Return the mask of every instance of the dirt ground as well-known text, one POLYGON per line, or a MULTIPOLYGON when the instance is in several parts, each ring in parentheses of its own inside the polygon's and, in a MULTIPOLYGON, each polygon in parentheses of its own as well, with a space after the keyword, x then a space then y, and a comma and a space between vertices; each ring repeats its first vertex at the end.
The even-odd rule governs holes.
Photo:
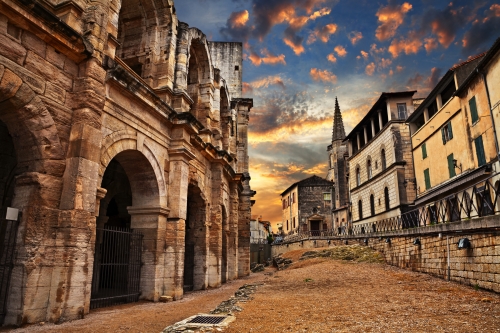
POLYGON ((224 332, 229 333, 256 332, 500 332, 500 295, 449 282, 423 274, 398 269, 382 264, 335 260, 328 258, 316 258, 303 261, 297 261, 304 250, 291 252, 283 256, 294 259, 294 265, 280 272, 268 267, 265 272, 253 274, 249 277, 231 282, 218 289, 190 293, 182 300, 170 303, 137 303, 92 311, 85 319, 57 325, 50 324, 30 326, 12 331, 17 333, 24 332, 150 332, 159 333, 164 328, 197 313, 207 313, 232 295, 242 284, 260 281, 264 282, 253 295, 254 300, 238 305, 244 310, 235 314, 236 319, 224 332))

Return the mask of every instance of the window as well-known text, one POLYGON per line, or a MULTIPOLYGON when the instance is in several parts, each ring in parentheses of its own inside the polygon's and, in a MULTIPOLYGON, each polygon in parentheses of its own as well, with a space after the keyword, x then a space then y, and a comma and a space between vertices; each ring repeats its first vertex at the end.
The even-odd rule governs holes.
POLYGON ((296 202, 295 201, 295 193, 292 193, 291 200, 292 203, 296 202))
POLYGON ((424 175, 425 185, 426 190, 430 188, 431 188, 430 178, 429 169, 425 169, 424 171, 424 175))
POLYGON ((367 171, 368 179, 371 179, 372 177, 372 169, 371 160, 368 160, 367 165, 367 171))
POLYGON ((293 228, 295 228, 296 227, 295 218, 294 216, 293 218, 293 228))
POLYGON ((387 187, 385 187, 384 190, 385 205, 385 209, 387 212, 390 208, 390 204, 389 191, 387 187))
POLYGON ((406 103, 397 103, 398 114, 398 118, 401 120, 405 120, 407 117, 407 112, 406 103))
POLYGON ((456 176, 455 169, 454 157, 453 154, 451 154, 447 157, 449 173, 450 178, 456 176))
POLYGON ((356 178, 357 186, 359 186, 361 182, 360 179, 360 171, 358 167, 356 170, 356 178))
POLYGON ((455 91, 456 91, 455 84, 454 80, 452 80, 441 93, 441 98, 443 106, 444 105, 452 98, 455 91))
POLYGON ((239 67, 237 64, 235 67, 235 71, 239 71, 239 67))
POLYGON ((382 149, 381 154, 381 162, 382 170, 385 170, 386 168, 386 160, 385 151, 386 150, 382 149))
POLYGON ((360 199, 358 202, 358 207, 359 219, 362 219, 363 217, 362 206, 362 202, 360 199))
POLYGON ((324 201, 331 201, 331 193, 325 193, 327 192, 323 193, 323 197, 324 201))
POLYGON ((426 143, 425 143, 423 144, 422 145, 422 159, 428 158, 427 157, 426 143))
POLYGON ((452 127, 451 122, 450 122, 443 126, 441 130, 442 136, 443 144, 446 144, 446 142, 450 141, 453 137, 452 127))
POLYGON ((438 111, 437 106, 437 101, 435 100, 430 104, 432 105, 429 105, 427 109, 428 109, 428 115, 429 119, 433 117, 437 112, 438 111))
POLYGON ((289 230, 289 223, 287 219, 286 224, 286 230, 289 230))
POLYGON ((486 160, 483 143, 482 136, 480 136, 474 140, 476 149, 476 154, 478 162, 478 166, 482 166, 486 164, 486 160))
POLYGON ((374 198, 373 194, 371 195, 370 196, 370 203, 371 215, 374 216, 375 214, 375 205, 374 198))
POLYGON ((477 109, 476 100, 474 95, 469 101, 469 105, 471 116, 472 124, 476 123, 479 119, 477 109))

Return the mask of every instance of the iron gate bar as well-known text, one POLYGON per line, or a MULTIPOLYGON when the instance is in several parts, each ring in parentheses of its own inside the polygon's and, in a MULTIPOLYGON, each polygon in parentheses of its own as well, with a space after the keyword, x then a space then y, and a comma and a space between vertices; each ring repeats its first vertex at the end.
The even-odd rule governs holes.
POLYGON ((10 280, 12 271, 14 264, 14 256, 16 239, 19 217, 17 221, 8 220, 4 219, 0 219, 0 325, 3 325, 7 310, 7 304, 8 292, 10 288, 10 280))
POLYGON ((140 294, 140 277, 143 235, 131 229, 111 226, 106 226, 96 230, 96 239, 93 276, 90 308, 93 309, 117 304, 128 303, 138 301, 140 294))

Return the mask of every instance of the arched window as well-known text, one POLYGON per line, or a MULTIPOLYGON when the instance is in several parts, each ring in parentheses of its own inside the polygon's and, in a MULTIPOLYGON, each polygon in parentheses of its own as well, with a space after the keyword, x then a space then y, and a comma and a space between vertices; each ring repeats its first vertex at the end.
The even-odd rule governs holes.
POLYGON ((357 185, 358 187, 361 183, 360 177, 360 173, 359 166, 356 170, 356 179, 357 185))
POLYGON ((362 207, 362 200, 359 200, 358 203, 358 207, 359 219, 361 220, 363 218, 362 207))
POLYGON ((289 230, 289 222, 287 219, 286 224, 286 229, 289 230))
POLYGON ((375 214, 375 208, 374 195, 372 195, 374 194, 370 195, 370 203, 371 215, 374 216, 375 214))
POLYGON ((389 193, 389 191, 387 187, 386 186, 384 190, 385 204, 385 208, 387 212, 390 208, 389 193))
POLYGON ((367 171, 368 179, 371 179, 372 177, 372 167, 371 160, 368 160, 367 165, 367 171))
POLYGON ((386 160, 385 151, 386 150, 382 149, 381 154, 381 164, 382 170, 385 170, 386 168, 386 160))

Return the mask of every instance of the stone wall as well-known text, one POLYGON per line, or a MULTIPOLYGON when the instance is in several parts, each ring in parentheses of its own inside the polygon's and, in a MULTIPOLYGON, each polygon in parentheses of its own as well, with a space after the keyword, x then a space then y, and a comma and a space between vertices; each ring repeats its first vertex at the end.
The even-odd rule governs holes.
POLYGON ((480 288, 500 292, 500 232, 497 231, 500 226, 500 216, 491 216, 491 217, 402 231, 398 233, 380 233, 367 238, 339 238, 307 240, 273 246, 272 256, 290 251, 301 249, 309 249, 345 245, 359 244, 369 246, 378 251, 384 256, 386 263, 402 268, 429 274, 448 280, 448 257, 449 255, 450 267, 449 274, 450 280, 480 288), (457 243, 461 238, 469 238, 471 249, 459 249, 457 243), (418 238, 421 244, 415 246, 414 242, 418 238), (389 237, 390 243, 386 242, 389 237), (369 241, 365 245, 365 240, 369 241))

